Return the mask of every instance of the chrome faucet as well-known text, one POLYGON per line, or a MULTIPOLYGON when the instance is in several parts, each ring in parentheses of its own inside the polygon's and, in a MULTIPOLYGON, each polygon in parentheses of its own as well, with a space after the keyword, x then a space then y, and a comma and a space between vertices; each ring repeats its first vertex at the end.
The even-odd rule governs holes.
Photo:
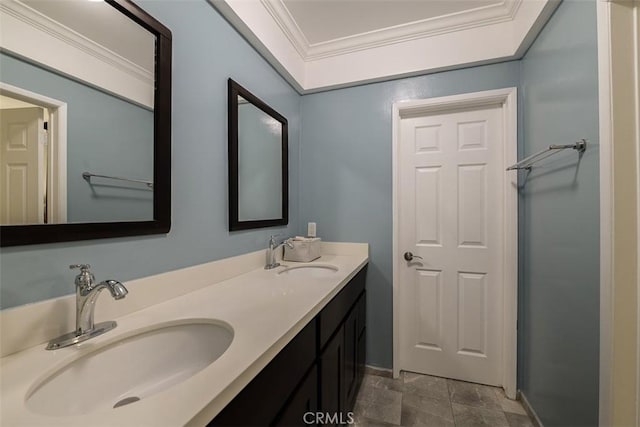
POLYGON ((51 341, 45 349, 50 350, 64 347, 82 342, 94 337, 102 334, 116 327, 117 323, 113 321, 102 322, 98 324, 94 324, 94 311, 96 301, 101 291, 105 289, 109 290, 113 298, 117 300, 124 298, 127 295, 128 291, 122 283, 114 280, 107 280, 96 284, 96 280, 90 269, 90 265, 86 264, 81 264, 77 265, 69 265, 70 269, 80 269, 80 273, 75 277, 76 295, 76 330, 61 336, 51 341))
POLYGON ((279 244, 276 243, 276 236, 272 235, 269 240, 268 246, 266 254, 266 264, 264 268, 268 270, 269 269, 273 269, 281 265, 275 261, 275 255, 277 250, 281 247, 286 244, 289 248, 295 248, 290 238, 284 240, 279 244))

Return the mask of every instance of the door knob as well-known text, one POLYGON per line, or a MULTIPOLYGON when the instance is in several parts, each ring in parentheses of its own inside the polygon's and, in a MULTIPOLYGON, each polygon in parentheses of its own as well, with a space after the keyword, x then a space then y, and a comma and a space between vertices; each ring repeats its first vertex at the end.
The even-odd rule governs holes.
POLYGON ((415 258, 424 259, 420 256, 414 255, 410 252, 405 252, 404 255, 404 259, 407 261, 411 261, 415 258))

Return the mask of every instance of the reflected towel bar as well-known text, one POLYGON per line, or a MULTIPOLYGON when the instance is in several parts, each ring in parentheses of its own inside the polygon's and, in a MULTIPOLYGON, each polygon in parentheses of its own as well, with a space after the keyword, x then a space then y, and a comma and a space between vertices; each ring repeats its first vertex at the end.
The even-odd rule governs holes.
POLYGON ((91 185, 91 178, 96 177, 117 180, 138 183, 143 184, 150 188, 153 188, 153 182, 142 180, 132 179, 120 177, 104 175, 90 173, 88 172, 83 172, 82 177, 91 185))
POLYGON ((573 144, 557 145, 549 145, 546 149, 525 158, 506 169, 506 171, 524 169, 531 170, 532 166, 538 161, 551 156, 564 149, 573 149, 582 154, 586 149, 587 143, 586 139, 582 139, 573 144), (545 157, 539 157, 545 154, 547 154, 545 157))

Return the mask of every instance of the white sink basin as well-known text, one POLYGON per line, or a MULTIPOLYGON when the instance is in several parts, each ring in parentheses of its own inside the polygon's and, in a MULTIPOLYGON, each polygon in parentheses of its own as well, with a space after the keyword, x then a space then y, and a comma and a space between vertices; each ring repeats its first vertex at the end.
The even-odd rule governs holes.
POLYGON ((298 265, 288 266, 284 269, 278 272, 278 275, 301 277, 299 278, 307 277, 320 278, 327 277, 331 277, 339 271, 338 267, 330 264, 310 264, 308 265, 298 265))
POLYGON ((233 328, 226 323, 203 320, 187 320, 163 325, 131 335, 85 354, 76 359, 36 384, 27 395, 26 405, 32 412, 53 416, 66 416, 86 414, 100 409, 116 408, 130 404, 164 390, 189 378, 208 366, 225 352, 233 340, 233 328))

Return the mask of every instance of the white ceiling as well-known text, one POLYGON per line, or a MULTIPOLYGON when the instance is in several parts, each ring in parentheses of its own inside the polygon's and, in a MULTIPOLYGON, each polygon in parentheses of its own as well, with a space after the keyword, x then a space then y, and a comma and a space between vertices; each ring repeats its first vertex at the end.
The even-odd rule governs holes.
POLYGON ((437 19, 446 15, 459 14, 493 5, 503 5, 505 0, 325 0, 283 0, 284 5, 308 42, 312 45, 369 32, 377 31, 418 21, 437 19))
POLYGON ((208 0, 301 94, 367 83, 513 59, 521 57, 562 0, 208 0))

